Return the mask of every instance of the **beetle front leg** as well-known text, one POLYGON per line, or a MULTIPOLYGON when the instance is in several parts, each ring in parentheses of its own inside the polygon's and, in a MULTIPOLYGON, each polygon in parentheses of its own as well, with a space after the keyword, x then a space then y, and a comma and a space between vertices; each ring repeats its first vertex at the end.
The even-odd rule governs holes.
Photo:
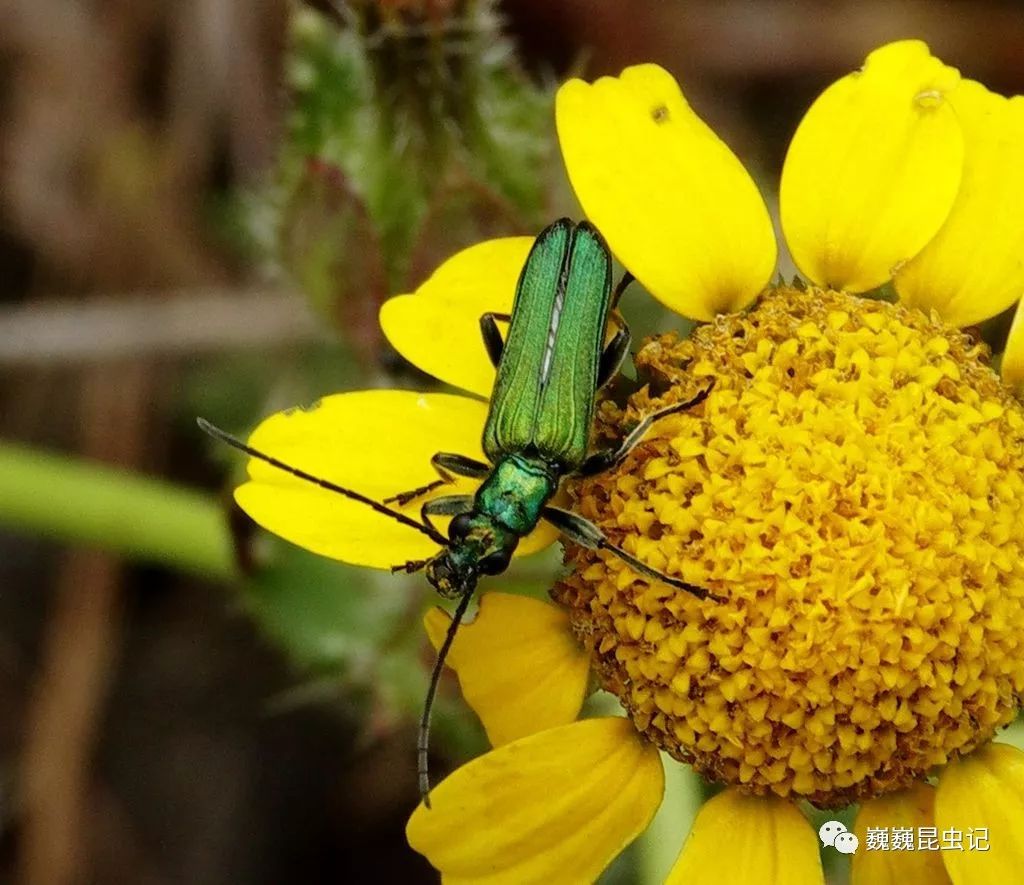
POLYGON ((430 517, 443 516, 453 516, 470 511, 473 507, 475 498, 471 495, 450 495, 433 499, 424 503, 420 512, 422 521, 436 531, 436 527, 430 517))
MULTIPOLYGON (((431 516, 454 516, 472 509, 474 502, 474 497, 470 495, 451 495, 433 499, 424 503, 420 511, 421 521, 435 532, 441 533, 431 520, 431 516)), ((430 560, 426 559, 408 561, 391 567, 391 573, 403 572, 411 574, 422 570, 430 560)))
POLYGON ((392 574, 403 572, 408 574, 412 574, 423 569, 429 561, 428 559, 423 559, 419 560, 411 560, 404 563, 391 566, 390 570, 392 574))
POLYGON ((447 484, 453 483, 456 475, 470 478, 483 479, 487 477, 491 470, 489 465, 471 458, 455 453, 438 452, 431 459, 431 465, 439 475, 440 479, 411 490, 399 493, 384 499, 384 503, 396 503, 403 506, 447 484))

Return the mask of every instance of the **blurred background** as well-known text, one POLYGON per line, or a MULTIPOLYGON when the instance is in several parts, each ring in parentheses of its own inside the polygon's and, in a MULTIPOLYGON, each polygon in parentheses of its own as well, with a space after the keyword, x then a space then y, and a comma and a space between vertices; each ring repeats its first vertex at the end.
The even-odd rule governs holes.
MULTIPOLYGON (((484 237, 530 233, 575 208, 555 145, 550 102, 559 78, 616 73, 627 64, 655 60, 677 75, 691 103, 747 163, 771 202, 790 133, 816 94, 882 42, 922 37, 942 59, 1004 94, 1024 92, 1024 11, 1019 0, 602 0, 360 0, 314 3, 232 0, 5 0, 0 18, 0 883, 274 883, 286 880, 435 882, 429 866, 404 844, 404 822, 416 802, 414 728, 431 656, 418 622, 431 598, 425 583, 322 561, 257 532, 229 502, 240 461, 196 430, 196 414, 241 434, 274 410, 348 388, 430 385, 387 348, 376 326, 377 307, 389 295, 411 291, 449 254, 484 237)), ((435 777, 483 748, 480 728, 445 684, 434 746, 435 777)), ((670 845, 641 843, 605 876, 607 883, 651 882, 685 837, 685 827, 670 845)), ((558 552, 517 565, 501 588, 544 593, 558 552)), ((637 305, 632 318, 643 332, 665 324, 657 309, 637 305)), ((699 798, 700 784, 685 783, 679 796, 699 798)))

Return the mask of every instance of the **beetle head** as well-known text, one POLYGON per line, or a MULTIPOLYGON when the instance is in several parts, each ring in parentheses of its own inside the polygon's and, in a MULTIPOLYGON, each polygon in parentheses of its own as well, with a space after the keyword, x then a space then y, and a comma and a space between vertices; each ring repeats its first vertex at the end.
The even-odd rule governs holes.
POLYGON ((453 518, 449 527, 449 546, 430 561, 425 569, 427 578, 443 597, 454 598, 473 592, 480 576, 501 574, 508 566, 512 552, 518 541, 518 537, 496 525, 483 514, 464 513, 453 518))

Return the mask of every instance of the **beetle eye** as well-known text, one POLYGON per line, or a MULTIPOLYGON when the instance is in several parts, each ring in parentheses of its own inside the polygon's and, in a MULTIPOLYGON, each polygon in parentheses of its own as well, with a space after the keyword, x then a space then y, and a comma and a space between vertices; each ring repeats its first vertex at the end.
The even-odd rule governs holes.
POLYGON ((454 517, 450 523, 448 532, 450 540, 460 540, 465 538, 468 534, 472 525, 472 519, 469 513, 463 513, 454 517))
POLYGON ((487 575, 496 575, 502 573, 508 568, 510 561, 510 555, 503 552, 495 552, 484 557, 479 561, 478 568, 481 573, 487 575))

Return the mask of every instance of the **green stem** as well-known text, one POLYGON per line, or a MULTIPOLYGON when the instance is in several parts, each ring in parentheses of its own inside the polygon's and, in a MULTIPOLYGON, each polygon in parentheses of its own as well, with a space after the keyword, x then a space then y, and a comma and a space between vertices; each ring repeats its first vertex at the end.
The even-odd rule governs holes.
POLYGON ((663 762, 665 769, 665 792, 663 801, 655 818, 638 841, 638 882, 642 885, 659 885, 664 882, 686 840, 695 817, 704 797, 703 782, 690 766, 681 764, 663 754, 663 762))
POLYGON ((227 522, 223 510, 214 497, 109 467, 0 443, 0 524, 22 532, 111 551, 128 557, 161 564, 209 578, 229 580, 237 576, 227 522))

